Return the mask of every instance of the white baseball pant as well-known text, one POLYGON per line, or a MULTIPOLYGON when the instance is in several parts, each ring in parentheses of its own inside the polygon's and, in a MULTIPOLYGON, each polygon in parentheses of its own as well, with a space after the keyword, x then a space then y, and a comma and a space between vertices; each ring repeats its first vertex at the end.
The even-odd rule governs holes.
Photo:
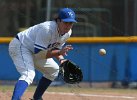
MULTIPOLYGON (((10 42, 9 47, 9 53, 15 65, 17 70, 21 75, 19 79, 20 80, 24 80, 30 85, 32 83, 35 76, 35 69, 39 70, 39 71, 44 74, 42 75, 48 79, 53 81, 57 76, 59 72, 59 67, 58 65, 52 58, 48 59, 42 59, 36 58, 36 56, 28 49, 22 45, 18 39, 15 38, 10 42)), ((45 55, 46 57, 46 53, 45 51, 45 55)))

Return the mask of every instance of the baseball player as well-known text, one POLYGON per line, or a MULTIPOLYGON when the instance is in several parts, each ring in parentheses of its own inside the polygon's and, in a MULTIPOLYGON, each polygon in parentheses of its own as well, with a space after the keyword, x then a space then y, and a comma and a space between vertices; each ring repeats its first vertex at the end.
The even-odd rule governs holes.
POLYGON ((71 36, 73 24, 77 22, 75 19, 75 13, 72 9, 68 8, 63 8, 59 10, 58 16, 55 20, 51 21, 47 21, 33 26, 23 31, 18 33, 16 37, 10 42, 9 47, 9 53, 15 65, 17 70, 20 74, 21 75, 16 84, 15 85, 14 92, 13 90, 12 100, 21 100, 21 98, 23 94, 29 85, 32 83, 35 76, 35 69, 39 70, 43 75, 41 79, 40 80, 35 92, 32 100, 42 100, 42 96, 51 83, 57 76, 59 72, 59 65, 52 59, 54 58, 58 59, 59 62, 62 63, 65 61, 64 56, 66 56, 68 52, 74 48, 70 45, 68 45, 64 46, 65 43, 70 36, 71 36))

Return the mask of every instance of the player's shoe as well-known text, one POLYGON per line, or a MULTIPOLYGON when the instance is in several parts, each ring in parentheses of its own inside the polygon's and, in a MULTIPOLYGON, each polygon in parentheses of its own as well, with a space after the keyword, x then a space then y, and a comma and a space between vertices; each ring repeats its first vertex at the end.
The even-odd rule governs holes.
MULTIPOLYGON (((44 100, 42 98, 40 99, 36 99, 39 100, 44 100)), ((31 99, 30 97, 30 100, 37 100, 35 99, 31 99)))

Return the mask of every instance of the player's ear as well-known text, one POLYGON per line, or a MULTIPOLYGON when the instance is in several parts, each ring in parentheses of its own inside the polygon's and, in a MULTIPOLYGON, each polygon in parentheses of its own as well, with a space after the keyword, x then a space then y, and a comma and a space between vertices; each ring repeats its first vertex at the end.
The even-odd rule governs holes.
POLYGON ((59 18, 57 18, 57 22, 61 22, 61 19, 59 18))

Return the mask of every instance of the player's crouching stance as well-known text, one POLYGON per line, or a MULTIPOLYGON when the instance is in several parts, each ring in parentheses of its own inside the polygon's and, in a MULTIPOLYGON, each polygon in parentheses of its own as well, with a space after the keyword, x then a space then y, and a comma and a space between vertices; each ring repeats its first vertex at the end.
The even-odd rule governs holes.
POLYGON ((52 21, 47 21, 31 27, 17 34, 16 38, 15 38, 10 42, 9 47, 9 53, 15 65, 17 70, 20 74, 21 75, 19 79, 15 85, 14 91, 12 96, 12 100, 21 100, 21 98, 23 94, 29 85, 32 83, 35 76, 35 69, 36 69, 43 73, 43 77, 40 80, 33 97, 33 100, 42 100, 42 96, 51 83, 57 76, 59 72, 59 65, 52 59, 53 57, 57 58, 60 62, 61 63, 63 63, 64 55, 67 55, 67 52, 73 49, 72 45, 68 45, 64 47, 63 46, 72 33, 71 29, 74 23, 76 22, 75 17, 75 13, 69 8, 64 8, 59 11, 59 13, 58 18, 52 21))

